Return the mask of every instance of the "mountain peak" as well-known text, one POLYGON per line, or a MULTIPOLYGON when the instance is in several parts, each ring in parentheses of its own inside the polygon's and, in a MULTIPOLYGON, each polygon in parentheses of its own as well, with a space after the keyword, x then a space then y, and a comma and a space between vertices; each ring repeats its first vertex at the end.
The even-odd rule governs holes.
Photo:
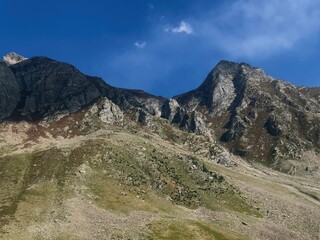
POLYGON ((253 70, 263 71, 262 69, 255 67, 247 63, 243 62, 238 63, 238 62, 229 61, 225 60, 221 60, 216 66, 214 69, 218 69, 223 71, 224 70, 236 69, 245 68, 253 70))
POLYGON ((11 52, 3 56, 3 59, 1 60, 9 65, 13 65, 17 63, 21 62, 25 60, 26 60, 28 59, 14 52, 11 52))
POLYGON ((241 64, 235 62, 223 60, 222 60, 220 61, 219 61, 217 65, 214 67, 213 71, 219 70, 220 72, 231 71, 238 71, 239 68, 241 64))
POLYGON ((227 60, 220 60, 217 65, 218 66, 228 66, 229 65, 230 66, 235 65, 239 65, 239 63, 227 60))

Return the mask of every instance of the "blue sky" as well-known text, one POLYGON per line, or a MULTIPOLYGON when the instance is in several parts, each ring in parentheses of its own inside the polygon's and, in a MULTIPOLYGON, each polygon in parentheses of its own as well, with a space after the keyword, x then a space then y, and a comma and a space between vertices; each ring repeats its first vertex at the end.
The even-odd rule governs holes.
POLYGON ((125 0, 57 0, 53 1, 35 0, 20 0, 10 1, 0 0, 1 29, 0 34, 0 54, 14 51, 26 57, 45 56, 73 64, 86 74, 100 76, 111 85, 128 88, 143 89, 154 94, 169 97, 192 89, 200 85, 208 73, 221 59, 247 63, 264 69, 270 75, 303 86, 320 86, 320 0, 314 0, 190 0, 125 0))

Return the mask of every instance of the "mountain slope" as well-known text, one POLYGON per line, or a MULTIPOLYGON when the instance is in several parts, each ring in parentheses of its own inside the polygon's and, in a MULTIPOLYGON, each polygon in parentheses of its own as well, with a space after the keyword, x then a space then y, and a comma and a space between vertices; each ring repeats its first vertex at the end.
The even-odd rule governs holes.
POLYGON ((320 216, 319 191, 317 182, 311 179, 291 177, 271 171, 266 168, 254 169, 236 156, 229 156, 237 165, 231 170, 212 161, 204 150, 212 144, 202 135, 186 134, 160 119, 155 129, 140 125, 125 116, 122 125, 107 123, 100 120, 99 104, 94 104, 90 109, 65 116, 50 122, 44 121, 40 124, 22 123, 1 123, 1 152, 0 163, 2 167, 0 193, 1 209, 0 220, 3 239, 111 239, 115 238, 134 239, 232 239, 317 239, 318 231, 317 222, 320 216))

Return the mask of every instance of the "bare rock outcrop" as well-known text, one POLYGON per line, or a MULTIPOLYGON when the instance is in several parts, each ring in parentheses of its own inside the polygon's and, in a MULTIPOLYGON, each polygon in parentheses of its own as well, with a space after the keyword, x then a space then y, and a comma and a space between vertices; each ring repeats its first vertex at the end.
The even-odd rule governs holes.
POLYGON ((3 55, 3 59, 2 61, 6 63, 8 65, 12 65, 16 64, 25 60, 26 60, 28 59, 14 52, 11 52, 9 53, 4 56, 3 55))
POLYGON ((17 108, 20 101, 20 88, 19 84, 10 68, 3 62, 0 62, 0 119, 3 119, 9 117, 14 111, 17 108))
POLYGON ((162 107, 161 116, 161 117, 169 120, 170 122, 175 123, 179 123, 181 120, 181 110, 180 106, 176 100, 174 99, 169 99, 165 101, 162 107))
POLYGON ((105 98, 103 101, 102 105, 102 109, 99 112, 99 117, 102 122, 110 124, 114 124, 123 125, 124 117, 124 115, 120 108, 118 106, 108 99, 105 98))

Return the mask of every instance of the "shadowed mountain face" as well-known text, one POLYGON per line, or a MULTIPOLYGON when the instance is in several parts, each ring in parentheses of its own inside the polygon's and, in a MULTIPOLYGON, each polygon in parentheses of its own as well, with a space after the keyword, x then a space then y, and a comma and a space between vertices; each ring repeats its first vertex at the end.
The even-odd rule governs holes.
POLYGON ((11 69, 4 62, 0 62, 0 90, 1 88, 0 95, 0 118, 2 119, 10 116, 18 104, 20 100, 19 91, 20 93, 20 88, 19 83, 15 77, 11 69))
MULTIPOLYGON (((132 93, 127 90, 114 88, 108 85, 102 80, 96 77, 90 77, 83 74, 73 66, 44 57, 36 57, 12 64, 9 64, 5 61, 0 63, 0 83, 2 87, 0 107, 1 108, 0 115, 1 119, 7 118, 17 120, 21 119, 38 120, 43 117, 61 113, 71 113, 79 110, 84 107, 89 105, 106 96, 125 109, 132 105, 136 107, 143 107, 138 101, 139 95, 134 92, 132 93)), ((150 95, 145 94, 150 99, 155 99, 161 100, 150 95)), ((14 60, 7 59, 12 63, 14 60)))
POLYGON ((33 120, 40 120, 41 118, 63 113, 72 113, 91 105, 101 99, 106 97, 138 121, 149 126, 153 117, 164 118, 181 129, 190 132, 205 135, 220 142, 233 153, 254 161, 262 162, 287 172, 294 171, 291 164, 287 165, 285 160, 297 160, 301 164, 299 160, 307 150, 319 151, 320 145, 320 88, 305 88, 297 87, 266 75, 262 69, 255 68, 247 64, 222 61, 210 72, 204 82, 196 89, 170 99, 156 97, 142 91, 121 89, 111 87, 99 78, 87 76, 83 74, 73 66, 44 57, 37 57, 26 59, 19 55, 10 54, 0 65, 1 105, 0 118, 18 120, 24 119, 33 120))
POLYGON ((68 64, 60 63, 47 58, 39 57, 33 58, 11 66, 11 69, 15 77, 19 84, 20 101, 15 110, 14 117, 25 117, 33 119, 57 112, 66 110, 73 112, 97 100, 101 95, 100 89, 96 86, 94 82, 89 79, 72 66, 68 64))

